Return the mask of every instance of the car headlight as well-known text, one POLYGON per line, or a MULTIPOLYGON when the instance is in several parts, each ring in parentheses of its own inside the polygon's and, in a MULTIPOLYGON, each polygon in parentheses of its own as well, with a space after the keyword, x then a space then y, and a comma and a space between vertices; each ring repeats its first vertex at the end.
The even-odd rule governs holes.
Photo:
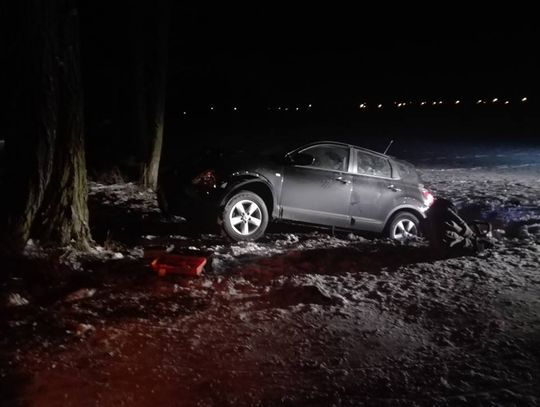
POLYGON ((209 169, 202 172, 198 175, 191 181, 193 185, 200 187, 209 188, 216 188, 217 180, 214 170, 210 169, 209 169))

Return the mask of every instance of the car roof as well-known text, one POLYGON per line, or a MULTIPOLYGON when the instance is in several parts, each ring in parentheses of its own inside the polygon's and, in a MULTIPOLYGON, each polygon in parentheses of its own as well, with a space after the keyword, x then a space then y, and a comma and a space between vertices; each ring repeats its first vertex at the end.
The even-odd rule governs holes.
POLYGON ((386 158, 392 158, 392 157, 379 152, 347 143, 334 141, 316 141, 318 142, 313 142, 299 147, 289 153, 289 154, 313 146, 320 145, 324 144, 325 145, 329 145, 327 144, 350 148, 354 148, 361 151, 380 156, 386 158))

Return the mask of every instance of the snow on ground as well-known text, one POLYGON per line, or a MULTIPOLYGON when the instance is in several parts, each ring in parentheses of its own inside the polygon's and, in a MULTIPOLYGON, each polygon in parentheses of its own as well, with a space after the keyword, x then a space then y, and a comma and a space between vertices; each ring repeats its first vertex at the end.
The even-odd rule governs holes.
POLYGON ((422 170, 422 175, 427 185, 433 189, 437 195, 452 199, 457 205, 465 216, 485 219, 493 223, 495 227, 506 228, 515 233, 516 226, 535 221, 540 218, 540 163, 533 163, 514 166, 499 166, 492 168, 427 169, 422 170))
POLYGON ((103 184, 95 182, 89 182, 89 193, 90 199, 99 199, 103 205, 116 206, 120 207, 128 211, 146 215, 150 213, 156 213, 160 211, 154 194, 151 190, 143 190, 133 183, 109 184, 103 184))
POLYGON ((536 406, 540 400, 540 164, 533 162, 471 168, 446 168, 422 165, 421 173, 426 186, 437 194, 456 201, 464 217, 488 219, 496 225, 494 248, 475 256, 446 259, 435 258, 423 241, 400 245, 386 240, 292 228, 276 228, 259 242, 228 243, 219 235, 189 234, 181 221, 169 223, 157 212, 153 196, 133 185, 91 185, 92 205, 104 214, 129 212, 129 218, 111 219, 104 243, 125 254, 125 259, 84 261, 69 283, 44 296, 39 289, 11 290, 5 317, 8 335, 0 344, 10 352, 0 353, 1 394, 8 405, 23 402, 33 405, 171 405, 226 406, 258 405, 433 406, 466 405, 536 406), (127 255, 134 247, 148 256, 160 250, 195 251, 211 256, 203 276, 193 279, 171 276, 161 279, 149 271, 147 260, 127 255))

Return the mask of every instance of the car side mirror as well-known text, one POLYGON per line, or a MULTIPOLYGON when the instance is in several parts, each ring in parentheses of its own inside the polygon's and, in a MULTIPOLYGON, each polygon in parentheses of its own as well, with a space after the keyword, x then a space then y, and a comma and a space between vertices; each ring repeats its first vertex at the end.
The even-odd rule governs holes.
POLYGON ((316 158, 309 154, 303 153, 298 153, 293 156, 290 156, 291 161, 293 165, 308 166, 313 164, 316 158))

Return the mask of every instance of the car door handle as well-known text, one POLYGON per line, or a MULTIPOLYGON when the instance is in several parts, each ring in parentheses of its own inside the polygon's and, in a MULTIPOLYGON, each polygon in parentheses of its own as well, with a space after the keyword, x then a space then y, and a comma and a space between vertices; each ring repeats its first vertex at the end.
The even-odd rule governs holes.
POLYGON ((395 192, 399 192, 403 191, 401 189, 396 187, 392 184, 387 186, 387 189, 391 190, 395 192))
POLYGON ((352 181, 342 178, 344 177, 338 176, 340 177, 336 177, 335 180, 340 182, 344 184, 350 184, 351 182, 352 181))

